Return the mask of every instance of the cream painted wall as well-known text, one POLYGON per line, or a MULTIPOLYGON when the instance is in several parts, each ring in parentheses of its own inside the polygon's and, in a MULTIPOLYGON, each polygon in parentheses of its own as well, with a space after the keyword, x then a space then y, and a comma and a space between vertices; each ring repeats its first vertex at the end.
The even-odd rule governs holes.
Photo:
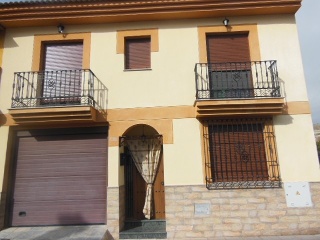
MULTIPOLYGON (((284 86, 284 93, 287 101, 308 101, 307 93, 304 75, 300 46, 297 29, 294 16, 292 15, 275 15, 269 16, 236 17, 229 17, 230 21, 230 26, 236 25, 257 24, 258 28, 259 41, 261 58, 260 60, 277 60, 278 71, 280 80, 284 86)), ((209 19, 200 21, 198 25, 208 26, 215 25, 221 25, 221 21, 218 21, 209 19)), ((253 61, 260 59, 251 59, 253 61)))
MULTIPOLYGON (((203 184, 204 180, 203 171, 201 142, 200 127, 199 121, 195 119, 179 119, 177 120, 173 120, 173 126, 174 144, 164 144, 163 148, 164 168, 164 173, 165 185, 182 185, 203 184)), ((108 154, 108 187, 115 187, 124 185, 124 167, 119 165, 119 155, 122 149, 118 147, 109 147, 108 154)))
POLYGON ((195 185, 204 183, 203 167, 201 146, 201 142, 200 125, 197 119, 180 119, 173 121, 174 137, 174 144, 166 144, 163 146, 164 166, 164 172, 165 184, 166 186, 175 185, 195 185))
POLYGON ((3 186, 3 182, 5 165, 7 150, 7 144, 9 131, 9 127, 2 126, 1 128, 0 126, 0 188, 1 190, 3 186))
MULTIPOLYGON (((96 75, 109 88, 109 104, 108 108, 127 108, 161 106, 188 105, 193 105, 195 92, 194 81, 194 65, 198 60, 198 54, 197 29, 195 23, 191 27, 184 27, 188 22, 182 22, 175 27, 170 26, 169 22, 160 23, 155 22, 151 23, 115 24, 80 26, 66 26, 66 33, 92 32, 91 53, 91 68, 96 75), (140 71, 124 71, 124 54, 116 54, 116 30, 143 29, 147 28, 159 28, 159 41, 160 51, 152 53, 152 70, 140 71), (178 26, 183 26, 181 30, 177 31, 178 26)), ((8 29, 5 41, 2 89, 6 89, 5 93, 0 95, 0 106, 6 114, 11 103, 12 85, 14 71, 30 71, 32 62, 33 42, 34 35, 43 34, 56 34, 56 28, 25 28, 8 29)))
MULTIPOLYGON (((197 39, 197 29, 195 25, 179 29, 172 27, 170 23, 160 23, 154 22, 146 25, 141 23, 121 25, 117 27, 112 26, 113 31, 101 31, 104 26, 99 26, 100 31, 96 33, 93 28, 92 41, 92 53, 91 58, 92 68, 97 74, 101 80, 105 81, 109 90, 109 108, 126 108, 183 105, 192 105, 194 100, 195 91, 194 84, 194 65, 198 58, 197 39), (116 30, 143 29, 147 28, 159 28, 159 52, 152 52, 151 57, 151 66, 152 70, 136 71, 124 71, 124 54, 115 54, 116 46, 116 30)), ((109 29, 111 26, 105 25, 105 29, 109 29)), ((180 27, 187 23, 182 22, 180 27)))
POLYGON ((30 71, 32 62, 33 42, 33 37, 30 37, 30 33, 33 33, 28 29, 7 29, 5 38, 3 56, 3 70, 1 83, 0 104, 0 108, 3 113, 7 113, 8 108, 10 108, 11 104, 12 86, 14 75, 13 73, 19 71, 30 71))
MULTIPOLYGON (((92 50, 91 61, 93 70, 97 72, 101 79, 106 82, 109 89, 109 108, 127 108, 161 106, 191 105, 195 99, 194 68, 195 63, 199 62, 197 26, 204 26, 221 25, 221 19, 204 19, 198 20, 157 22, 124 24, 99 26, 99 31, 92 30, 92 50), (159 28, 159 52, 152 52, 152 70, 140 71, 124 71, 124 54, 115 54, 116 40, 116 30, 140 29, 159 28), (104 33, 103 29, 110 29, 104 33)), ((294 17, 289 15, 284 16, 240 17, 230 19, 231 25, 241 24, 258 24, 258 30, 261 56, 261 60, 277 60, 280 79, 284 82, 286 101, 308 101, 298 38, 294 17)))
MULTIPOLYGON (((91 32, 91 69, 97 76, 109 89, 108 109, 140 107, 193 105, 195 98, 194 67, 195 63, 199 62, 198 39, 197 26, 206 26, 221 25, 222 18, 211 19, 152 22, 144 23, 85 25, 79 26, 65 26, 66 33, 91 32), (152 52, 152 70, 142 71, 124 71, 124 54, 116 54, 116 30, 159 28, 159 52, 152 52)), ((230 25, 258 23, 258 30, 261 56, 262 60, 277 59, 278 63, 279 77, 285 82, 286 101, 306 101, 307 97, 297 32, 293 16, 285 15, 281 16, 240 17, 230 18, 230 25)), ((195 119, 174 120, 174 145, 164 145, 165 176, 167 185, 186 184, 203 184, 203 176, 199 122, 195 119), (179 171, 183 174, 177 175, 175 171, 179 171)), ((24 28, 8 29, 6 33, 3 57, 3 71, 0 98, 0 109, 5 114, 10 107, 12 90, 13 73, 17 71, 31 71, 34 34, 57 34, 56 26, 51 27, 24 28)), ((296 154, 287 151, 285 147, 289 136, 281 134, 291 132, 295 129, 301 129, 302 123, 306 124, 308 129, 312 127, 312 122, 299 120, 301 116, 293 116, 293 124, 280 125, 288 116, 276 117, 277 139, 280 143, 279 149, 279 158, 283 165, 282 169, 300 168, 307 165, 302 160, 304 156, 310 154, 310 167, 315 171, 315 154, 313 145, 295 148, 296 154), (289 159, 298 159, 295 165, 288 164, 289 159)), ((123 167, 119 167, 119 147, 110 147, 109 152, 109 186, 118 186, 123 184, 123 167)), ((283 171, 284 179, 292 180, 301 176, 299 171, 283 171)), ((309 142, 314 135, 311 130, 303 133, 309 142)), ((310 175, 310 179, 319 179, 318 172, 314 172, 310 175)), ((295 134, 301 133, 297 130, 295 134)))
POLYGON ((108 166, 107 170, 108 174, 108 182, 107 186, 110 187, 116 187, 120 186, 124 184, 123 173, 123 167, 120 167, 119 160, 119 147, 109 147, 108 150, 108 166))
MULTIPOLYGON (((96 75, 109 89, 108 109, 162 106, 193 105, 195 98, 194 65, 199 62, 198 39, 197 26, 206 26, 221 25, 221 19, 188 20, 122 24, 109 24, 73 26, 66 26, 66 33, 91 32, 91 68, 96 75), (124 54, 116 54, 116 30, 143 29, 159 28, 159 51, 151 53, 152 70, 140 71, 124 71, 124 54)), ((305 101, 307 98, 296 26, 292 16, 286 15, 284 16, 246 17, 229 18, 231 26, 238 24, 251 24, 258 23, 258 29, 260 45, 261 59, 265 60, 274 59, 278 60, 279 77, 285 82, 286 101, 305 101)), ((10 105, 13 74, 16 71, 31 71, 34 34, 56 34, 56 27, 50 27, 44 28, 38 27, 36 28, 26 28, 8 29, 6 34, 3 65, 2 95, 0 93, 0 107, 5 112, 10 105)))
POLYGON ((281 177, 284 182, 299 181, 320 181, 320 168, 317 154, 315 141, 313 131, 311 115, 306 114, 304 115, 292 115, 278 116, 274 118, 274 123, 277 146, 279 163, 280 165, 281 177))
POLYGON ((275 16, 271 18, 262 18, 258 26, 261 56, 262 60, 277 60, 278 71, 280 80, 283 81, 286 101, 308 101, 307 93, 304 75, 301 52, 296 23, 295 22, 294 16, 284 15, 286 16, 275 16))

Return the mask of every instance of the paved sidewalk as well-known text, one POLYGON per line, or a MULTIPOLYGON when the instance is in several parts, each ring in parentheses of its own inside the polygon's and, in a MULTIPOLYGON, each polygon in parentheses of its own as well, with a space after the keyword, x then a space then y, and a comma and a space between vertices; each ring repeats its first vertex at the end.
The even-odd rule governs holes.
MULTIPOLYGON (((67 226, 33 227, 14 227, 0 231, 0 240, 107 240, 106 235, 107 229, 105 225, 93 225, 89 226, 67 226)), ((205 238, 194 238, 194 240, 320 240, 320 234, 316 235, 305 235, 283 236, 275 236, 253 237, 235 237, 205 238)))
MULTIPOLYGON (((195 238, 192 240, 320 240, 320 234, 318 235, 303 235, 285 236, 277 236, 259 237, 235 237, 209 238, 195 238)), ((154 239, 143 239, 146 240, 156 240, 154 239)), ((161 239, 156 239, 159 240, 161 239)))
POLYGON ((3 230, 0 233, 0 240, 102 240, 106 239, 105 236, 107 229, 105 225, 92 225, 88 226, 62 226, 64 227, 59 226, 41 227, 14 227, 3 230))
POLYGON ((273 236, 255 237, 228 237, 216 239, 217 240, 320 240, 320 234, 318 235, 301 235, 283 236, 273 236))

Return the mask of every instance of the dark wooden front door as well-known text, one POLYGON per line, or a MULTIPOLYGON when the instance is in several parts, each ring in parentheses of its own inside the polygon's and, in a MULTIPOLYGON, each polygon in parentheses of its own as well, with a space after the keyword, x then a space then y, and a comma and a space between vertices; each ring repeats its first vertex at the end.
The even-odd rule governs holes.
POLYGON ((165 198, 164 179, 164 172, 163 159, 160 160, 157 176, 154 185, 154 190, 153 194, 154 198, 154 218, 157 219, 165 219, 165 198))
MULTIPOLYGON (((146 191, 147 185, 144 180, 141 176, 129 154, 127 154, 127 159, 125 165, 125 174, 126 196, 126 220, 141 220, 146 218, 143 213, 143 209, 145 201, 146 191)), ((153 194, 154 201, 153 202, 153 215, 152 219, 165 219, 165 202, 164 179, 164 174, 163 159, 161 158, 158 169, 154 185, 153 194)))

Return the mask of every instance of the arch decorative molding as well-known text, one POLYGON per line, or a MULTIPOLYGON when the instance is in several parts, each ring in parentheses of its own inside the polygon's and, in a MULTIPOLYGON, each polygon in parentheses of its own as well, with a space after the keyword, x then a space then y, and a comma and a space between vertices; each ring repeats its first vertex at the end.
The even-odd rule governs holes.
POLYGON ((119 146, 119 137, 124 135, 127 131, 129 129, 134 126, 142 124, 147 125, 151 127, 161 135, 163 136, 163 144, 173 144, 173 125, 172 120, 166 119, 158 119, 156 120, 150 120, 128 121, 124 121, 114 122, 110 123, 109 132, 109 147, 115 146, 119 146))

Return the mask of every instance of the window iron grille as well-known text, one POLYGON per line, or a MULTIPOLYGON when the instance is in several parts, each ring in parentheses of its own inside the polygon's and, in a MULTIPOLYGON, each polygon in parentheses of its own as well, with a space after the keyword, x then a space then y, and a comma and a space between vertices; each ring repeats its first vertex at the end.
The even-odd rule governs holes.
POLYGON ((281 185, 274 132, 271 118, 244 118, 242 119, 224 119, 204 120, 203 125, 205 154, 206 184, 208 189, 252 188, 270 188, 281 187, 281 185))

